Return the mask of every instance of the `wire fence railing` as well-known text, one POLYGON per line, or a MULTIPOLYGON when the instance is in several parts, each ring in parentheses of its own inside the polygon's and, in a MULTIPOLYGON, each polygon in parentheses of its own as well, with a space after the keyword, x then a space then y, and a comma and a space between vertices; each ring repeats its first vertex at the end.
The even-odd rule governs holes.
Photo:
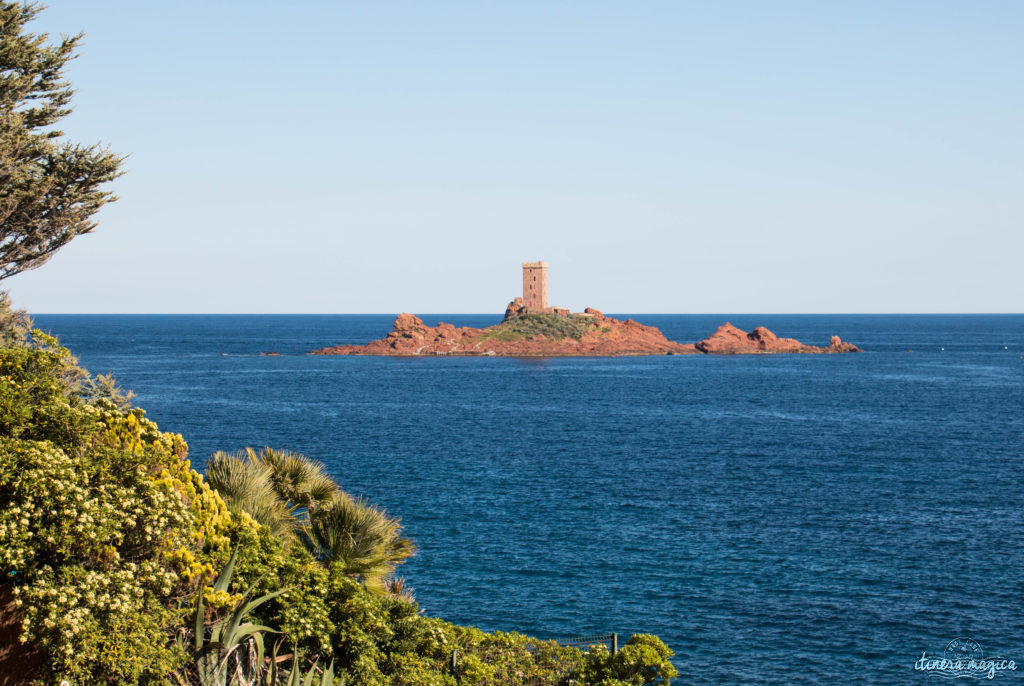
POLYGON ((610 652, 615 655, 618 651, 618 635, 615 633, 608 633, 604 634, 597 634, 557 638, 553 639, 558 645, 569 647, 575 647, 585 651, 590 646, 603 644, 607 646, 610 652))
MULTIPOLYGON (((550 649, 550 641, 561 647, 572 647, 587 653, 593 646, 604 645, 613 654, 618 652, 618 635, 614 633, 605 633, 554 638, 540 644, 526 646, 525 650, 531 654, 534 667, 546 676, 525 677, 525 675, 505 672, 485 680, 485 686, 557 686, 579 666, 578 662, 567 660, 555 650, 550 649)), ((453 655, 453 668, 458 657, 453 655)), ((483 657, 484 661, 490 663, 488 657, 483 657)))

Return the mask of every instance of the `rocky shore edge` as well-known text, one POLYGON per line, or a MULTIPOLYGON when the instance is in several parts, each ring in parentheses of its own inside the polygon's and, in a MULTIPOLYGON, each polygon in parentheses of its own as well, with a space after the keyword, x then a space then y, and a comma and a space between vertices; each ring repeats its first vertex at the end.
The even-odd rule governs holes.
POLYGON ((440 323, 435 327, 426 326, 420 318, 410 313, 399 314, 390 333, 383 338, 361 345, 338 345, 311 351, 315 355, 357 355, 414 357, 431 356, 493 356, 526 357, 708 354, 723 355, 750 354, 824 354, 860 352, 860 348, 833 335, 827 347, 808 345, 791 338, 780 338, 765 327, 758 327, 748 333, 726 322, 709 337, 695 343, 680 343, 667 339, 659 329, 641 324, 631 319, 620 321, 589 307, 577 314, 529 313, 515 307, 513 302, 501 324, 481 329, 440 323))

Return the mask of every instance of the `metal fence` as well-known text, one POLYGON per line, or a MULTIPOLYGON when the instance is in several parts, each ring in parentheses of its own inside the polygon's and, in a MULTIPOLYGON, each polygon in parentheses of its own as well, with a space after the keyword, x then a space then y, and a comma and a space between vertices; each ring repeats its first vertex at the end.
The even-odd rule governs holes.
POLYGON ((597 634, 581 636, 576 636, 552 639, 561 646, 571 647, 575 647, 585 651, 591 646, 603 644, 607 646, 612 654, 618 653, 618 637, 616 633, 609 633, 605 634, 597 634))
MULTIPOLYGON (((532 654, 532 660, 536 666, 543 669, 549 676, 525 678, 521 675, 506 673, 488 679, 483 683, 487 686, 557 686, 572 670, 576 665, 553 653, 543 645, 527 645, 524 649, 532 654)), ((613 633, 562 637, 549 640, 560 646, 575 648, 587 653, 592 646, 605 645, 612 654, 618 652, 618 635, 613 633)), ((453 655, 453 672, 458 657, 453 655)), ((489 662, 486 656, 481 656, 485 662, 489 662)), ((544 642, 549 647, 550 643, 544 642)))

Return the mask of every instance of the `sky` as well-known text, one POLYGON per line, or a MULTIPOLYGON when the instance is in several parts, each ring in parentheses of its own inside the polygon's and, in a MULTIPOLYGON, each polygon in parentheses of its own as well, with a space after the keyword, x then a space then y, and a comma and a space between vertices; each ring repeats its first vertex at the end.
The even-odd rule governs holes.
POLYGON ((111 185, 121 199, 100 211, 96 232, 75 239, 44 266, 0 284, 33 313, 499 313, 521 290, 521 261, 548 261, 550 304, 615 312, 728 313, 1024 312, 1024 4, 1013 0, 636 2, 562 1, 191 2, 51 0, 32 30, 87 35, 67 74, 77 90, 74 110, 61 127, 74 142, 106 142, 126 160, 126 174, 111 185))

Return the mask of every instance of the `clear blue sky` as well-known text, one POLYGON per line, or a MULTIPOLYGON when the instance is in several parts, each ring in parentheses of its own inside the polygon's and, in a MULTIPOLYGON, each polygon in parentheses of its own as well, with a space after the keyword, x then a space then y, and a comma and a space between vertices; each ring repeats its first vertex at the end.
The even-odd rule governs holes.
POLYGON ((1019 312, 1024 309, 1024 3, 1012 1, 752 2, 166 2, 51 0, 35 30, 88 34, 69 75, 79 93, 64 129, 78 142, 106 141, 129 155, 128 174, 113 184, 122 199, 102 211, 96 233, 77 239, 39 270, 5 281, 16 302, 36 312, 498 312, 520 290, 520 261, 547 260, 552 304, 619 312, 1019 312))

